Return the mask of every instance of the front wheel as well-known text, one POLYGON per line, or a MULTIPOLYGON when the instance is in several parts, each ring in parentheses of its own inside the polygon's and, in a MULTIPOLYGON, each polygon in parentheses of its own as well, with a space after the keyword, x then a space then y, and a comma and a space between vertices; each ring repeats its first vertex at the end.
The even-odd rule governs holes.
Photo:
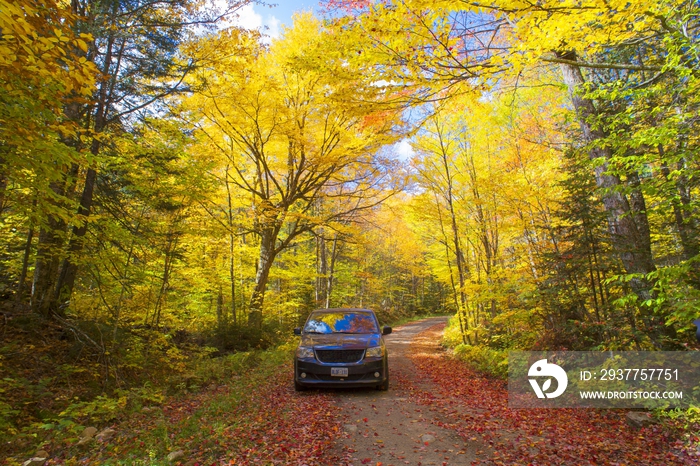
POLYGON ((387 376, 385 380, 382 384, 377 387, 379 391, 388 391, 389 387, 389 377, 387 373, 387 376))
POLYGON ((293 366, 293 371, 294 389, 296 392, 300 392, 305 390, 306 387, 305 387, 299 383, 298 382, 296 378, 296 377, 298 373, 297 366, 297 362, 295 359, 293 366))

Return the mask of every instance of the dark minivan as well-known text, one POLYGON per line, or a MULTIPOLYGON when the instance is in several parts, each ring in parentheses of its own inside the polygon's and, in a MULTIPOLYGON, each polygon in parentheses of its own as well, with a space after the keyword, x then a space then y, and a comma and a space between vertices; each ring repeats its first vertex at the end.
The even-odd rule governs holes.
POLYGON ((310 387, 375 387, 381 390, 388 390, 389 380, 387 352, 382 336, 390 334, 392 329, 386 325, 381 331, 378 320, 373 310, 348 308, 315 310, 310 314, 303 328, 295 328, 294 333, 302 337, 294 358, 294 384, 297 391, 310 387))

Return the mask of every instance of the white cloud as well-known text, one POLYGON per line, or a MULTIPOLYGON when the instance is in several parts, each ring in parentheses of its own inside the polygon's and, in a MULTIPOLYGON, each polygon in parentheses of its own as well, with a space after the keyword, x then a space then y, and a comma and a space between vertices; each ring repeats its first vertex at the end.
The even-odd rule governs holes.
POLYGON ((263 42, 269 43, 271 38, 278 38, 280 34, 280 20, 273 15, 269 15, 264 18, 258 13, 257 13, 253 4, 248 4, 243 7, 237 12, 238 16, 231 21, 231 25, 251 30, 258 30, 267 37, 263 37, 263 42))
POLYGON ((266 19, 264 24, 269 28, 265 33, 273 38, 278 38, 280 35, 280 25, 281 23, 279 19, 274 16, 269 15, 266 19))
POLYGON ((407 160, 412 157, 416 154, 410 143, 409 139, 402 139, 399 143, 394 144, 393 148, 395 152, 401 160, 407 160))
POLYGON ((232 22, 233 25, 247 29, 260 29, 262 25, 262 16, 255 12, 253 4, 247 4, 237 11, 237 16, 232 22))

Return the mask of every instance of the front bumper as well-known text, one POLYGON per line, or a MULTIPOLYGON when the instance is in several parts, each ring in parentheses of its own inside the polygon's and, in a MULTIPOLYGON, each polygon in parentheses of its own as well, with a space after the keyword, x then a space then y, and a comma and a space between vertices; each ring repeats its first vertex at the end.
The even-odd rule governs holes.
POLYGON ((299 359, 295 359, 294 368, 294 373, 295 381, 299 384, 308 387, 330 388, 335 387, 349 387, 376 386, 380 385, 387 379, 388 373, 388 366, 384 357, 371 360, 364 360, 358 363, 347 364, 337 363, 321 363, 317 360, 299 359), (331 376, 331 367, 344 367, 348 369, 348 377, 343 377, 331 376), (302 373, 306 374, 306 378, 301 376, 302 373), (379 373, 379 377, 375 377, 375 373, 379 373))

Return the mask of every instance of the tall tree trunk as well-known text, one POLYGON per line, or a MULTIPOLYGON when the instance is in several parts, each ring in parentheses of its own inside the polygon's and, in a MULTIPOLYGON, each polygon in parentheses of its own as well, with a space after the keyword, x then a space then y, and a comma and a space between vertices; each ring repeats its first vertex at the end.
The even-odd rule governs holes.
POLYGON ((326 287, 325 285, 326 295, 325 308, 331 308, 331 300, 333 287, 334 273, 334 269, 338 251, 337 245, 338 241, 337 233, 333 240, 333 244, 331 252, 331 259, 326 280, 326 287))
MULTIPOLYGON (((83 249, 83 240, 88 228, 88 218, 90 214, 97 174, 93 168, 87 169, 85 184, 78 212, 79 217, 82 220, 80 224, 73 227, 67 253, 62 263, 52 297, 52 306, 58 306, 70 300, 74 286, 78 271, 78 261, 83 249)), ((93 145, 100 145, 96 140, 93 145)))
POLYGON ((327 279, 328 269, 326 240, 325 239, 323 229, 320 229, 319 234, 317 237, 317 267, 316 292, 315 294, 317 306, 327 303, 328 299, 327 279))
POLYGON ((157 326, 160 324, 161 312, 166 301, 168 292, 170 288, 170 277, 172 270, 178 241, 175 237, 175 233, 171 231, 168 234, 168 240, 165 252, 164 264, 163 269, 163 274, 159 291, 154 308, 153 318, 151 324, 157 326))
MULTIPOLYGON (((64 248, 68 226, 64 220, 56 215, 49 213, 46 218, 46 224, 40 227, 37 243, 37 250, 34 267, 31 296, 31 305, 32 311, 47 317, 53 312, 63 312, 55 305, 54 296, 54 290, 58 275, 61 256, 64 248)), ((72 164, 61 181, 51 182, 50 188, 58 199, 71 197, 75 188, 75 179, 78 174, 79 168, 78 164, 72 164)), ((67 206, 59 204, 54 207, 61 209, 67 206)), ((76 144, 76 141, 65 141, 66 144, 76 144)), ((75 111, 75 106, 70 108, 75 111)))
POLYGON ((460 327, 460 333, 464 344, 471 343, 470 338, 467 334, 469 327, 468 319, 465 323, 463 313, 458 297, 459 295, 455 284, 450 257, 449 239, 445 230, 442 216, 442 212, 440 208, 440 202, 435 192, 436 203, 441 231, 444 241, 447 266, 449 270, 450 282, 453 292, 454 301, 457 309, 458 320, 460 327))
POLYGON ((278 233, 278 229, 274 227, 267 227, 261 231, 261 242, 256 274, 255 285, 252 294, 249 306, 248 325, 252 327, 260 328, 262 326, 263 306, 266 287, 269 278, 269 274, 276 255, 275 245, 278 233))
POLYGON ((469 272, 461 244, 454 205, 453 190, 453 180, 448 161, 448 154, 442 138, 442 132, 438 131, 441 149, 441 158, 445 172, 447 184, 446 189, 446 199, 449 213, 453 244, 458 275, 459 286, 458 295, 459 293, 458 313, 460 317, 460 325, 464 319, 464 329, 463 338, 466 337, 466 341, 471 345, 471 338, 466 332, 469 328, 469 318, 467 312, 468 303, 465 289, 466 281, 466 277, 469 272))
MULTIPOLYGON (((681 177, 674 182, 677 196, 672 195, 671 200, 675 223, 681 242, 683 260, 688 261, 700 254, 700 247, 697 226, 692 216, 683 214, 687 211, 690 205, 690 199, 687 187, 687 179, 681 177)), ((687 281, 696 288, 700 288, 700 263, 694 261, 691 266, 691 271, 687 281)), ((661 170, 665 180, 672 183, 670 170, 665 161, 661 165, 661 170)), ((659 144, 658 149, 661 160, 665 159, 663 147, 659 144)))
MULTIPOLYGON (((29 260, 30 258, 35 231, 35 226, 33 218, 33 215, 29 215, 29 228, 23 254, 22 269, 19 277, 17 291, 16 289, 15 304, 18 308, 23 300, 26 290, 26 281, 28 272, 29 260)), ((37 205, 37 199, 35 195, 32 204, 32 209, 31 214, 35 214, 37 205)))
POLYGON ((223 291, 220 283, 218 290, 217 299, 216 311, 217 321, 217 328, 220 330, 224 329, 223 308, 223 291))
POLYGON ((229 179, 229 165, 227 165, 225 175, 225 184, 227 192, 228 208, 228 215, 227 215, 229 231, 229 268, 230 282, 231 304, 232 323, 237 324, 236 305, 235 293, 236 287, 234 245, 235 240, 234 229, 234 221, 232 200, 232 196, 229 179))
MULTIPOLYGON (((89 218, 93 203, 94 192, 97 179, 97 170, 93 167, 88 167, 78 210, 78 217, 81 222, 73 227, 66 255, 61 266, 52 299, 51 305, 56 307, 70 300, 73 290, 78 271, 78 265, 84 244, 84 237, 87 231, 89 218)), ((110 104, 114 81, 116 78, 116 74, 107 79, 103 79, 100 84, 98 94, 96 110, 94 116, 94 125, 93 130, 96 135, 100 135, 106 127, 107 121, 107 112, 110 104)), ((122 42, 122 50, 114 50, 115 46, 116 35, 111 33, 108 38, 102 72, 104 76, 110 76, 114 55, 117 55, 117 63, 120 62, 124 44, 122 42)), ((96 159, 101 149, 101 143, 98 137, 93 137, 90 150, 91 155, 96 159)), ((112 14, 116 15, 119 3, 115 2, 112 14)))
MULTIPOLYGON (((3 218, 5 210, 7 207, 6 199, 7 179, 5 175, 0 173, 0 218, 3 218)), ((5 159, 0 156, 0 166, 5 166, 5 159)))
MULTIPOLYGON (((50 213, 46 217, 46 225, 40 226, 37 242, 37 249, 31 295, 31 306, 32 310, 47 317, 53 312, 61 312, 55 304, 55 286, 58 280, 59 268, 61 255, 66 241, 68 225, 65 221, 50 213)), ((62 180, 50 183, 50 188, 58 199, 73 197, 76 186, 76 181, 80 168, 77 163, 73 163, 64 175, 62 180)), ((81 106, 75 102, 66 106, 64 113, 67 120, 78 121, 81 117, 81 106)), ((80 149, 82 143, 76 138, 62 138, 62 142, 67 146, 80 149)), ((66 208, 59 201, 57 208, 66 208)), ((35 205, 39 202, 35 199, 35 205)))
POLYGON ((47 225, 41 228, 39 232, 32 287, 31 300, 32 311, 48 318, 53 310, 52 301, 54 285, 60 262, 60 255, 63 242, 63 235, 65 231, 65 223, 53 215, 49 215, 47 219, 47 225))
MULTIPOLYGON (((569 64, 560 64, 565 82, 568 86, 585 142, 591 145, 589 152, 590 159, 596 161, 595 172, 596 185, 601 189, 602 198, 608 217, 610 231, 614 247, 620 258, 627 273, 634 274, 648 274, 656 269, 652 257, 648 220, 645 212, 635 212, 627 198, 619 191, 622 183, 618 176, 608 173, 608 163, 612 156, 611 148, 604 146, 596 146, 592 144, 603 140, 605 136, 601 130, 594 128, 590 122, 598 114, 591 100, 583 97, 578 92, 585 83, 580 67, 569 64)), ((645 278, 636 278, 631 281, 631 286, 640 299, 645 300, 651 297, 651 285, 645 278)), ((570 52, 559 56, 570 61, 577 61, 576 53, 570 52)))
MULTIPOLYGON (((607 215, 612 244, 627 273, 636 275, 628 283, 641 304, 654 297, 653 284, 646 278, 647 274, 656 270, 652 254, 648 218, 646 214, 643 195, 635 188, 628 199, 621 191, 622 183, 619 177, 608 172, 609 162, 612 157, 612 151, 610 147, 599 143, 606 138, 603 131, 594 127, 591 123, 598 114, 593 102, 579 94, 585 83, 580 67, 567 63, 560 65, 565 83, 568 87, 585 143, 590 146, 589 156, 595 163, 595 176, 596 184, 601 191, 602 199, 607 215)), ((663 324, 654 320, 647 306, 641 305, 640 309, 648 334, 657 347, 662 345, 660 336, 668 330, 663 324)), ((559 57, 571 62, 578 61, 575 52, 558 53, 559 57)))
POLYGON ((18 282, 18 286, 15 299, 16 306, 19 306, 22 301, 25 291, 29 260, 31 252, 34 235, 34 226, 33 221, 30 220, 30 224, 25 245, 23 256, 22 268, 18 282))

